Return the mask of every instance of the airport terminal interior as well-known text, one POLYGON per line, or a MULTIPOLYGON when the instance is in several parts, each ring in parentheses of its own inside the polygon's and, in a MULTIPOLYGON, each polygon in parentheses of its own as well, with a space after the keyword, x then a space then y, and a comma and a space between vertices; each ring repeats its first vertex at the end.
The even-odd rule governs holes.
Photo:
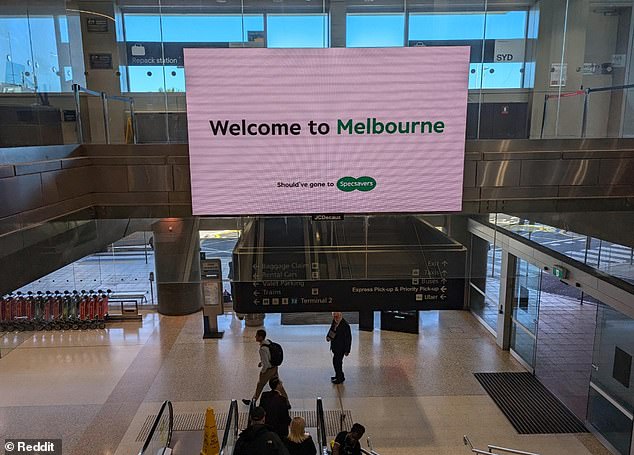
POLYGON ((265 350, 265 373, 274 367, 288 395, 289 417, 303 417, 317 454, 432 455, 634 455, 634 0, 1 0, 0 9, 0 452, 78 455, 267 455, 261 450, 244 448, 245 429, 258 428, 255 394, 265 350), (352 346, 343 355, 343 377, 333 362, 339 312, 350 327, 352 346), (256 341, 260 329, 284 350, 281 364, 256 341), (355 450, 347 447, 354 422, 366 428, 355 450))

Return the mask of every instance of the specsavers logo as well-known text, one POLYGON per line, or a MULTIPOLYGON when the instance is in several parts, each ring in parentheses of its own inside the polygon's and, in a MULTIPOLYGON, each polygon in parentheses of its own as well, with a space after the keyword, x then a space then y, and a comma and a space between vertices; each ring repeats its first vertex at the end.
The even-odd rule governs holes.
POLYGON ((351 192, 357 190, 365 192, 373 190, 376 187, 377 183, 375 179, 368 176, 364 176, 357 178, 347 176, 338 180, 337 184, 337 188, 342 191, 347 192, 351 192))

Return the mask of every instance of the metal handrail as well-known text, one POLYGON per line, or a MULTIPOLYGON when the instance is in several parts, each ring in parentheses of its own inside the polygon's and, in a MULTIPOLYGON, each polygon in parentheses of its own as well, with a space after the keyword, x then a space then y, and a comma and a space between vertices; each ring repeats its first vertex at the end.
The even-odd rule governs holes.
POLYGON ((331 452, 328 448, 326 431, 325 430, 325 423, 323 405, 322 398, 317 396, 316 403, 317 429, 317 435, 319 451, 319 455, 327 455, 331 452))
POLYGON ((234 441, 237 440, 239 428, 238 427, 238 405, 237 400, 232 400, 230 406, 229 411, 226 422, 221 445, 220 451, 220 455, 231 455, 229 454, 225 454, 231 431, 233 430, 234 441))
POLYGON ((491 450, 501 451, 514 454, 521 455, 539 455, 539 454, 531 452, 522 451, 514 449, 506 448, 498 446, 492 445, 488 445, 489 452, 491 452, 491 450))
POLYGON ((581 138, 586 136, 589 99, 589 95, 596 92, 623 90, 634 88, 634 84, 625 84, 623 85, 608 86, 600 87, 588 88, 574 91, 555 94, 545 94, 544 101, 540 138, 543 138, 546 117, 547 101, 552 98, 561 98, 572 97, 580 95, 584 95, 584 101, 582 116, 582 125, 581 138))
MULTIPOLYGON (((162 419, 165 411, 167 408, 169 422, 168 433, 167 439, 164 445, 162 455, 168 447, 169 448, 171 441, 173 429, 173 407, 171 401, 164 401, 146 439, 144 444, 141 450, 140 449, 139 455, 150 455, 145 453, 151 443, 158 426, 162 419)), ((157 455, 152 453, 151 455, 157 455)))
POLYGON ((74 94, 76 113, 77 136, 79 144, 84 142, 83 125, 81 114, 80 93, 86 93, 87 95, 99 97, 102 102, 102 110, 105 136, 107 145, 111 143, 110 133, 108 100, 114 100, 130 104, 130 117, 133 143, 137 144, 137 131, 135 110, 133 97, 110 95, 105 92, 101 92, 88 89, 78 84, 73 84, 72 87, 74 94))
POLYGON ((541 454, 530 452, 522 451, 515 449, 507 448, 499 446, 491 445, 487 446, 488 450, 487 451, 479 449, 473 447, 473 445, 467 435, 463 435, 463 441, 464 445, 469 447, 472 452, 479 455, 504 455, 498 452, 502 452, 509 453, 519 455, 539 455, 541 454), (494 449, 497 452, 493 452, 494 449))

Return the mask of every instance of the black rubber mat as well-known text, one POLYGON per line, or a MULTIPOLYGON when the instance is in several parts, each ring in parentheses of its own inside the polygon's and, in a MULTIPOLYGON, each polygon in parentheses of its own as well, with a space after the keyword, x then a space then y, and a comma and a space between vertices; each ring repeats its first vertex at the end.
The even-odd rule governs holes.
POLYGON ((515 428, 519 434, 583 433, 588 431, 574 414, 570 411, 530 373, 474 373, 477 379, 489 395, 515 428))

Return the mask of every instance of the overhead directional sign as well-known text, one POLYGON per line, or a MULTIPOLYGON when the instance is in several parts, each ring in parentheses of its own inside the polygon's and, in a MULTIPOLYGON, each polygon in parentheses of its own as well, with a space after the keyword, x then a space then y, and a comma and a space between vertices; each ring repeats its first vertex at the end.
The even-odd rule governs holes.
POLYGON ((253 264, 253 275, 246 281, 236 281, 232 283, 235 310, 242 313, 259 312, 339 311, 378 310, 400 310, 463 309, 465 300, 465 250, 438 252, 426 252, 427 261, 407 271, 407 276, 388 278, 364 279, 325 279, 320 275, 321 264, 315 263, 306 264, 294 262, 253 264))

